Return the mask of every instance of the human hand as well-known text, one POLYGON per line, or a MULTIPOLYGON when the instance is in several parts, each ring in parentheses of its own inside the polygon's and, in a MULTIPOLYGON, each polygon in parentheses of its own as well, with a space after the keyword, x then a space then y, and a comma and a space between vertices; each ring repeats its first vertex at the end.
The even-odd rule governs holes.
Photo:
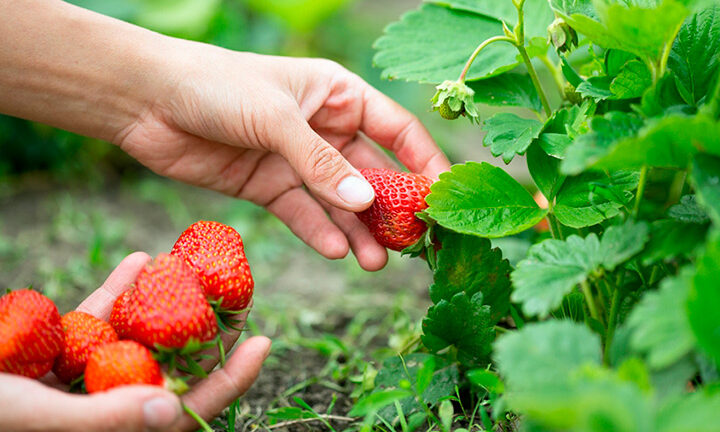
MULTIPOLYGON (((64 392, 64 388, 52 374, 43 378, 42 382, 0 372, 0 431, 28 431, 32 430, 53 431, 77 430, 130 431, 160 430, 183 431, 197 429, 196 422, 181 411, 181 401, 205 419, 210 419, 217 415, 235 399, 246 392, 255 380, 270 349, 270 340, 264 337, 252 337, 243 342, 227 361, 224 367, 211 373, 180 398, 172 393, 155 386, 129 386, 89 395, 72 394, 64 392)), ((125 258, 111 274, 102 286, 81 303, 77 309, 107 320, 116 297, 127 289, 150 258, 146 253, 134 253, 125 258)), ((228 351, 240 334, 235 332, 224 336, 223 340, 228 351)), ((209 371, 214 364, 206 362, 205 366, 209 371)))
POLYGON ((328 60, 275 57, 230 51, 203 44, 174 40, 165 49, 171 91, 159 94, 137 120, 116 136, 116 143, 133 157, 160 174, 254 202, 265 207, 286 223, 297 236, 327 258, 342 258, 351 247, 360 265, 367 270, 378 270, 386 264, 387 252, 351 212, 366 209, 373 199, 372 189, 355 167, 395 167, 394 162, 369 140, 374 141, 392 152, 412 171, 434 177, 449 168, 449 163, 418 119, 354 74, 328 60))

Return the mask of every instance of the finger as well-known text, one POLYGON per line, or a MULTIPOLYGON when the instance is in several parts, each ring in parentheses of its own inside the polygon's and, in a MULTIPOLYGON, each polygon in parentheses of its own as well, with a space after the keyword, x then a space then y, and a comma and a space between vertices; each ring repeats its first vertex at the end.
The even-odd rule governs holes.
POLYGON ((364 270, 371 271, 377 271, 382 269, 386 265, 388 258, 387 250, 375 240, 367 228, 357 217, 355 213, 348 212, 326 205, 326 209, 335 223, 344 233, 347 238, 358 263, 364 270))
POLYGON ((342 153, 353 166, 360 168, 383 168, 397 170, 399 165, 392 159, 380 148, 376 145, 367 141, 366 139, 359 135, 343 147, 342 153))
MULTIPOLYGON (((232 403, 235 399, 245 393, 256 379, 260 371, 262 365, 270 350, 271 342, 267 337, 257 336, 249 339, 242 343, 228 360, 225 367, 214 372, 206 379, 198 383, 190 392, 183 396, 182 400, 192 410, 205 419, 211 419, 232 403)), ((181 430, 191 430, 198 425, 186 414, 180 423, 181 430)))
POLYGON ((181 413, 179 399, 173 394, 166 391, 160 387, 148 386, 128 386, 90 395, 69 394, 47 387, 36 381, 10 375, 0 374, 0 406, 12 407, 12 412, 7 415, 0 416, 0 430, 6 431, 21 430, 25 431, 32 430, 52 431, 79 430, 127 431, 166 430, 179 420, 181 413), (42 415, 38 416, 38 406, 42 406, 42 415))
POLYGON ((330 220, 320 204, 301 188, 293 188, 283 193, 265 207, 274 214, 290 228, 292 232, 307 244, 327 258, 332 259, 337 259, 345 257, 349 249, 348 242, 341 230, 330 220))
POLYGON ((298 112, 288 121, 287 127, 276 129, 275 136, 271 138, 276 149, 294 168, 314 195, 339 208, 350 211, 360 211, 368 207, 374 198, 374 193, 372 188, 362 175, 349 163, 338 150, 318 135, 298 112))
MULTIPOLYGON (((237 340, 241 334, 242 330, 237 331, 230 328, 228 332, 222 331, 220 333, 221 340, 226 353, 228 356, 237 340)), ((210 371, 218 364, 220 359, 217 346, 203 353, 211 356, 212 358, 203 359, 199 363, 203 370, 210 371)), ((243 329, 247 320, 248 315, 253 305, 253 301, 251 300, 245 311, 237 315, 231 317, 231 319, 237 321, 235 327, 243 329)), ((190 379, 191 383, 198 381, 195 376, 190 379)))
POLYGON ((405 166, 412 171, 436 178, 442 172, 449 170, 450 164, 447 158, 434 141, 429 133, 418 119, 384 94, 362 81, 363 105, 363 110, 360 128, 368 137, 392 151, 405 166))
POLYGON ((128 289, 131 284, 135 281, 139 272, 151 259, 149 255, 143 252, 136 252, 127 256, 115 269, 108 277, 101 287, 96 290, 81 303, 76 310, 85 312, 107 321, 116 298, 121 294, 128 289))

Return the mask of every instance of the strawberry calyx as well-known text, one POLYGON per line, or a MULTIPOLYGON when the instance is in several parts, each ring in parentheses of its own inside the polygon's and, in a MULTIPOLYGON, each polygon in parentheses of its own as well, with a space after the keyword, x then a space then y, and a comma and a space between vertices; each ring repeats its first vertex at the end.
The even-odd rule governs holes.
POLYGON ((426 224, 427 229, 415 243, 407 247, 401 251, 401 255, 407 255, 411 257, 424 257, 426 260, 431 270, 435 271, 437 264, 436 252, 439 246, 435 243, 436 237, 435 232, 436 222, 424 211, 415 213, 415 216, 426 224))
POLYGON ((154 356, 157 361, 168 366, 168 370, 171 375, 176 371, 180 371, 199 378, 207 378, 207 373, 198 362, 208 359, 215 359, 210 355, 201 352, 217 347, 219 355, 218 359, 221 365, 225 365, 225 350, 220 336, 218 334, 214 339, 203 342, 196 339, 190 339, 186 345, 180 348, 167 347, 157 344, 154 347, 154 356))

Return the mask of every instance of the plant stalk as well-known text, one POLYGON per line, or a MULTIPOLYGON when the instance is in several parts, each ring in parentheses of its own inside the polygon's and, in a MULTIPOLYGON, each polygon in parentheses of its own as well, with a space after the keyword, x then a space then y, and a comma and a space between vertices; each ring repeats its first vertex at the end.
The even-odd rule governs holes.
POLYGON ((640 204, 642 200, 647 179, 648 167, 644 164, 641 170, 639 182, 637 189, 633 211, 633 218, 637 219, 639 212, 640 208, 640 204))
POLYGON ((548 57, 546 53, 545 55, 538 57, 540 60, 550 72, 556 85, 561 98, 565 99, 565 91, 564 87, 565 85, 565 81, 561 71, 548 57))
POLYGON ((614 291, 611 303, 611 307, 608 318, 608 324, 606 334, 603 359, 604 364, 609 365, 609 356, 617 321, 618 310, 620 301, 620 290, 616 287, 614 291))
POLYGON ((550 117, 552 113, 547 97, 542 87, 534 67, 524 46, 525 45, 516 45, 516 46, 521 55, 521 56, 530 76, 534 86, 541 100, 546 117, 550 117))
POLYGON ((589 285, 587 281, 583 281, 581 284, 582 291, 585 297, 591 317, 598 321, 600 321, 594 299, 589 285))
POLYGON ((515 41, 507 36, 494 36, 483 41, 475 50, 471 55, 467 61, 457 81, 464 84, 467 73, 475 59, 484 48, 493 43, 503 41, 508 42, 515 45, 515 41))
POLYGON ((184 411, 197 422, 201 429, 205 432, 214 432, 210 425, 196 413, 186 405, 184 403, 181 404, 184 411))

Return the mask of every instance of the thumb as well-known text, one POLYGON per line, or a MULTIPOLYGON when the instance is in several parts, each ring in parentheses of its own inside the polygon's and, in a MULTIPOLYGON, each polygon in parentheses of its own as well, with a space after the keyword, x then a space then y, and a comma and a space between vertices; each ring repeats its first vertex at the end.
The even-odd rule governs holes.
POLYGON ((45 406, 52 406, 55 413, 52 417, 59 421, 66 427, 71 426, 73 430, 129 431, 166 431, 181 418, 181 406, 177 396, 160 388, 148 386, 128 386, 90 395, 71 395, 60 393, 56 402, 45 406))
POLYGON ((305 119, 298 115, 291 123, 289 130, 285 130, 277 145, 281 154, 294 168, 314 195, 341 209, 357 212, 365 209, 373 202, 374 194, 372 187, 362 175, 344 157, 340 152, 321 137, 311 128, 305 119))

